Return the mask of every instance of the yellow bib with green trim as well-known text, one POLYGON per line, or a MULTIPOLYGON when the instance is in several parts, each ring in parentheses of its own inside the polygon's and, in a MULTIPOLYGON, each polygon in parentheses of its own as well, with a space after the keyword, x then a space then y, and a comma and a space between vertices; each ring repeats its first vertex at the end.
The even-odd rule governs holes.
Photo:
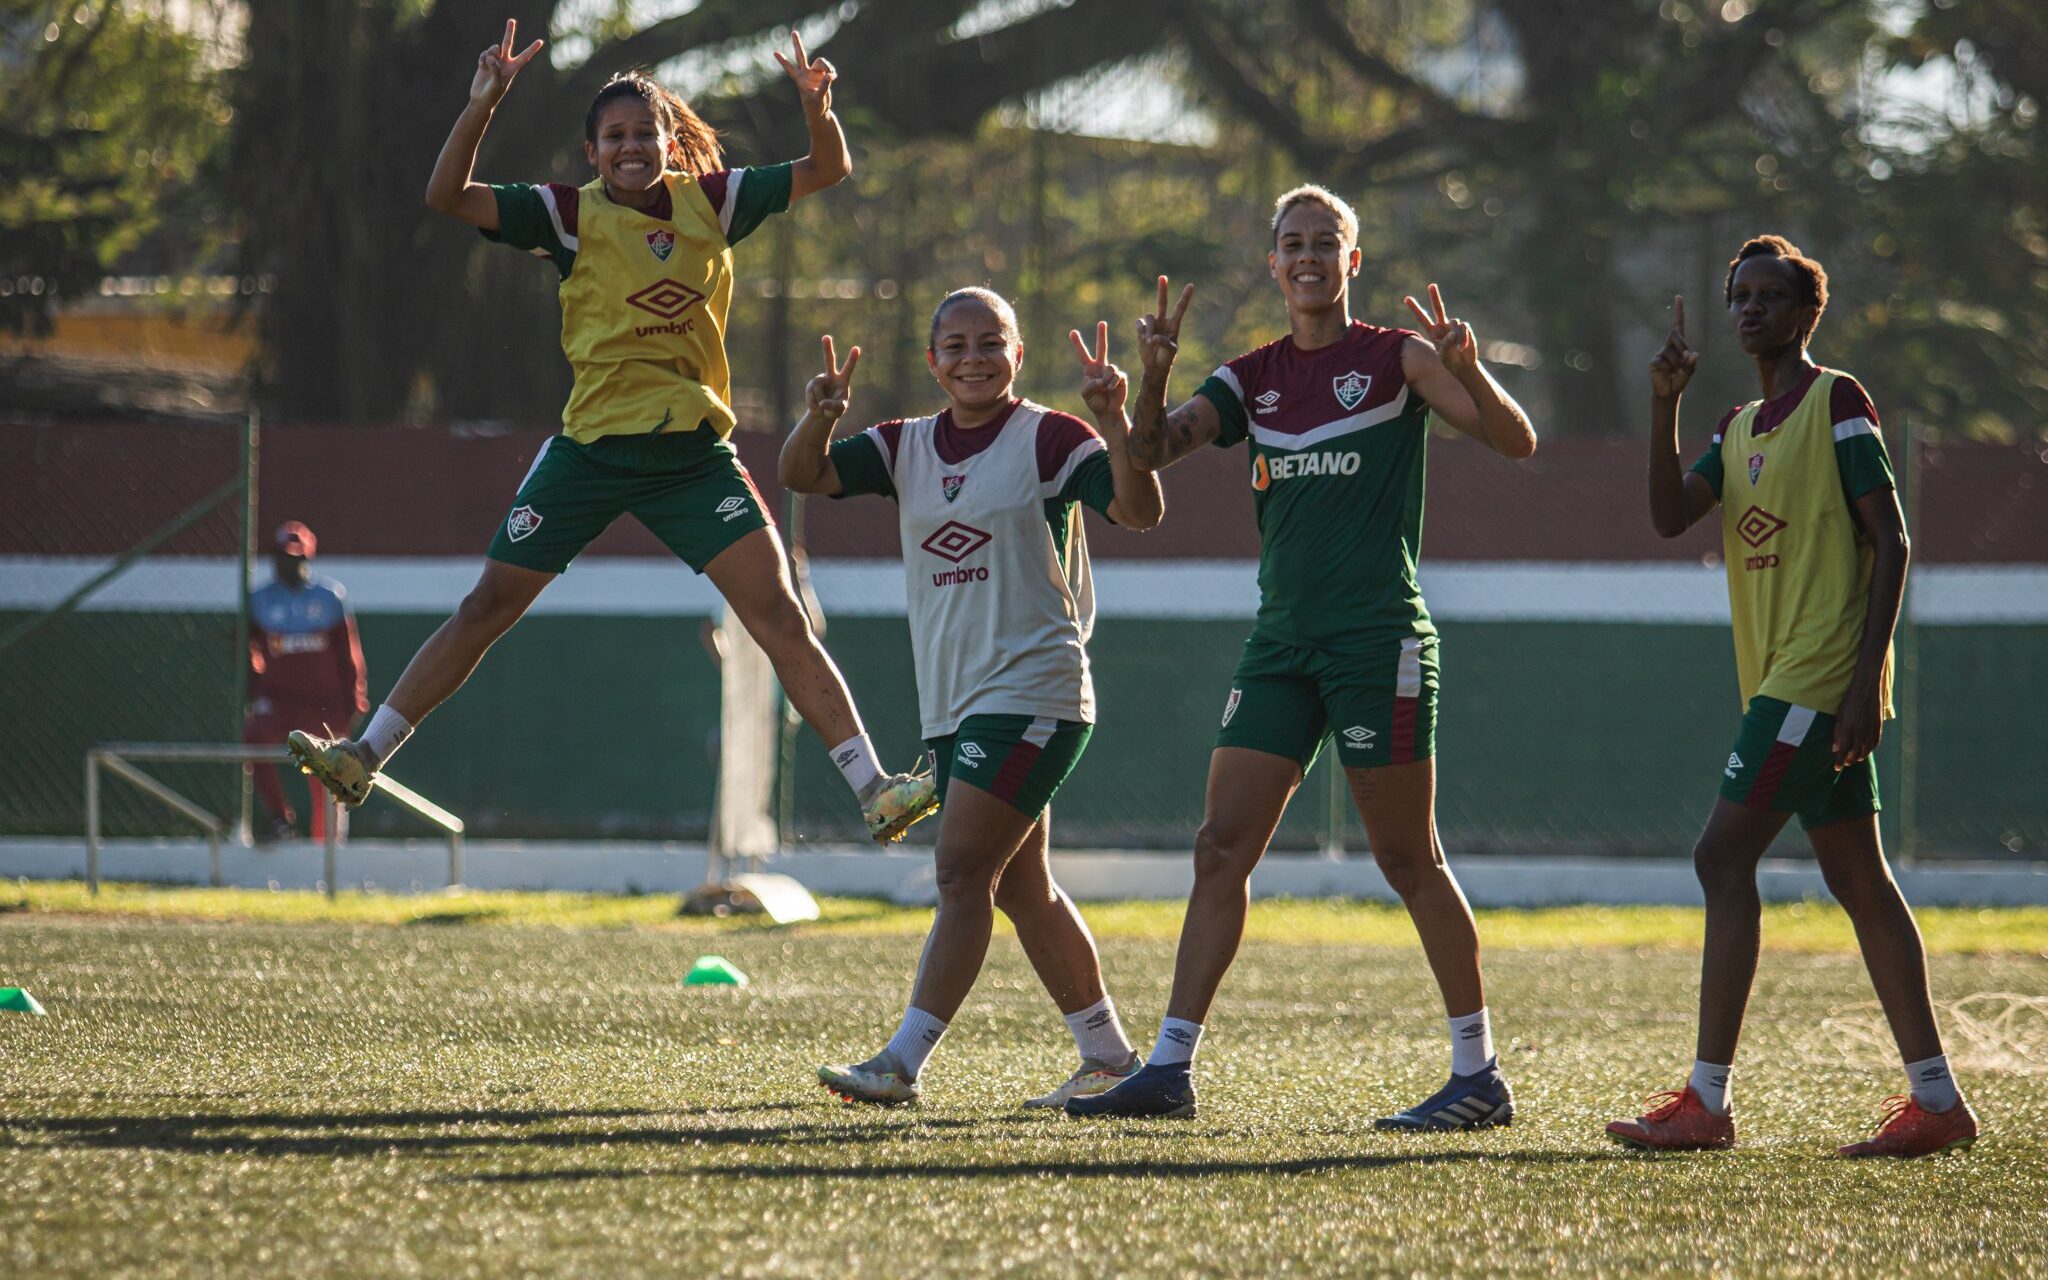
POLYGON ((662 221, 608 199, 601 178, 580 188, 574 268, 560 285, 562 347, 572 367, 575 382, 562 416, 566 435, 584 444, 602 436, 689 431, 703 425, 725 438, 735 425, 724 339, 732 287, 732 254, 717 214, 697 181, 687 175, 666 174, 674 221, 662 221))

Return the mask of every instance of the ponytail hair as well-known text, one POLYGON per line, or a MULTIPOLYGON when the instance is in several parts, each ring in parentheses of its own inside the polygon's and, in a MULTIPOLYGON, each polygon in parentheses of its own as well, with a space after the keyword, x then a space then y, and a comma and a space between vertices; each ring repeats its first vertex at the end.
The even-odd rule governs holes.
POLYGON ((586 140, 595 145, 599 119, 606 104, 623 97, 636 97, 645 103, 668 138, 667 167, 693 177, 715 172, 724 166, 716 132, 684 100, 636 68, 613 76, 597 91, 586 116, 586 140))

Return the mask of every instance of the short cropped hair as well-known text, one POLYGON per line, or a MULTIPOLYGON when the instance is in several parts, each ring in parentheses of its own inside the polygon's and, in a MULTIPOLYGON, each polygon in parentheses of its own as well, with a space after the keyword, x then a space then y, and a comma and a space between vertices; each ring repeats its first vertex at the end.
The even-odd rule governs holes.
POLYGON ((1801 337, 1803 341, 1816 328, 1829 300, 1829 287, 1827 274, 1819 262, 1806 256, 1783 236, 1764 235, 1751 239, 1742 245, 1736 256, 1729 262, 1724 283, 1724 302, 1732 303, 1732 287, 1736 272, 1742 262, 1757 256, 1771 256, 1784 261, 1791 270, 1798 287, 1801 302, 1816 307, 1814 322, 1801 337))
POLYGON ((999 294, 987 287, 973 286, 954 290, 941 300, 931 316, 928 351, 935 350, 936 338, 943 315, 953 305, 967 301, 976 301, 986 306, 997 316, 1006 337, 1013 345, 1021 343, 1021 331, 1015 311, 1011 304, 999 294))
POLYGON ((1276 246, 1281 222, 1291 209, 1303 203, 1321 204, 1335 215, 1347 243, 1355 248, 1358 244, 1359 226, 1357 215, 1349 204, 1329 190, 1319 185, 1305 184, 1283 193, 1276 201, 1271 225, 1276 246))

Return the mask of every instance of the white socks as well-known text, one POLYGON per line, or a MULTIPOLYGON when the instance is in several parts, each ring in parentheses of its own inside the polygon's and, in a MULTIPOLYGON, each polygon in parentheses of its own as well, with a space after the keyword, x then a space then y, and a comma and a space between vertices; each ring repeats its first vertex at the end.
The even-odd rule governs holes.
POLYGON ((1133 1050, 1110 997, 1106 995, 1102 1000, 1078 1012, 1063 1015, 1063 1019, 1072 1034, 1081 1058, 1119 1067, 1130 1060, 1133 1050))
POLYGON ((1732 1066, 1715 1064, 1696 1060, 1688 1084, 1698 1095, 1708 1110, 1720 1115, 1730 1114, 1731 1106, 1730 1094, 1731 1088, 1732 1066))
POLYGON ((1162 1021, 1158 1038, 1148 1065, 1170 1065, 1191 1064, 1203 1033, 1202 1024, 1166 1016, 1162 1021))
POLYGON ((386 704, 376 710, 360 740, 360 744, 369 756, 375 769, 381 769, 384 764, 413 733, 413 726, 386 704))
POLYGON ((902 1024, 884 1049, 901 1063, 909 1079, 915 1079, 943 1036, 948 1024, 913 1006, 907 1008, 902 1024))
POLYGON ((1959 1091, 1949 1070, 1946 1055, 1940 1055, 1907 1064, 1905 1068, 1912 1100, 1924 1110, 1932 1112, 1944 1112, 1953 1108, 1960 1099, 1959 1091))
POLYGON ((1448 1019, 1452 1050, 1451 1073, 1458 1076, 1469 1076, 1483 1070, 1496 1054, 1487 1008, 1483 1007, 1475 1013, 1448 1019))
POLYGON ((879 777, 881 772, 878 758, 871 740, 865 732, 832 748, 830 753, 833 761, 856 796, 863 798, 868 787, 879 777))

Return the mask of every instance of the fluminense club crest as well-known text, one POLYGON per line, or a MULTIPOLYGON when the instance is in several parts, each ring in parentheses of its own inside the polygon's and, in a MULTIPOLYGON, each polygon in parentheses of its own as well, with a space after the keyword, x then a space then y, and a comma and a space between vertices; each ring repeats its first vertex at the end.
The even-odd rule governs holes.
POLYGON ((1355 370, 1333 379, 1333 388, 1338 402, 1347 411, 1354 409, 1363 401, 1368 393, 1372 380, 1369 375, 1363 375, 1355 370))
POLYGON ((1221 725, 1227 727, 1231 721, 1241 701, 1241 688, 1232 688, 1229 692, 1221 719, 1221 725))
POLYGON ((659 261, 666 262, 671 255, 676 242, 676 234, 668 230, 656 230, 647 233, 645 238, 653 254, 659 261))
POLYGON ((512 542, 521 541, 536 531, 543 521, 543 517, 529 505, 523 505, 514 509, 509 513, 506 524, 507 535, 512 542))
POLYGON ((1748 459, 1748 472, 1752 485, 1757 483, 1765 461, 1763 453, 1753 453, 1748 459))
POLYGON ((963 475, 942 476, 942 493, 946 501, 951 502, 957 498, 963 487, 967 476, 963 475))

